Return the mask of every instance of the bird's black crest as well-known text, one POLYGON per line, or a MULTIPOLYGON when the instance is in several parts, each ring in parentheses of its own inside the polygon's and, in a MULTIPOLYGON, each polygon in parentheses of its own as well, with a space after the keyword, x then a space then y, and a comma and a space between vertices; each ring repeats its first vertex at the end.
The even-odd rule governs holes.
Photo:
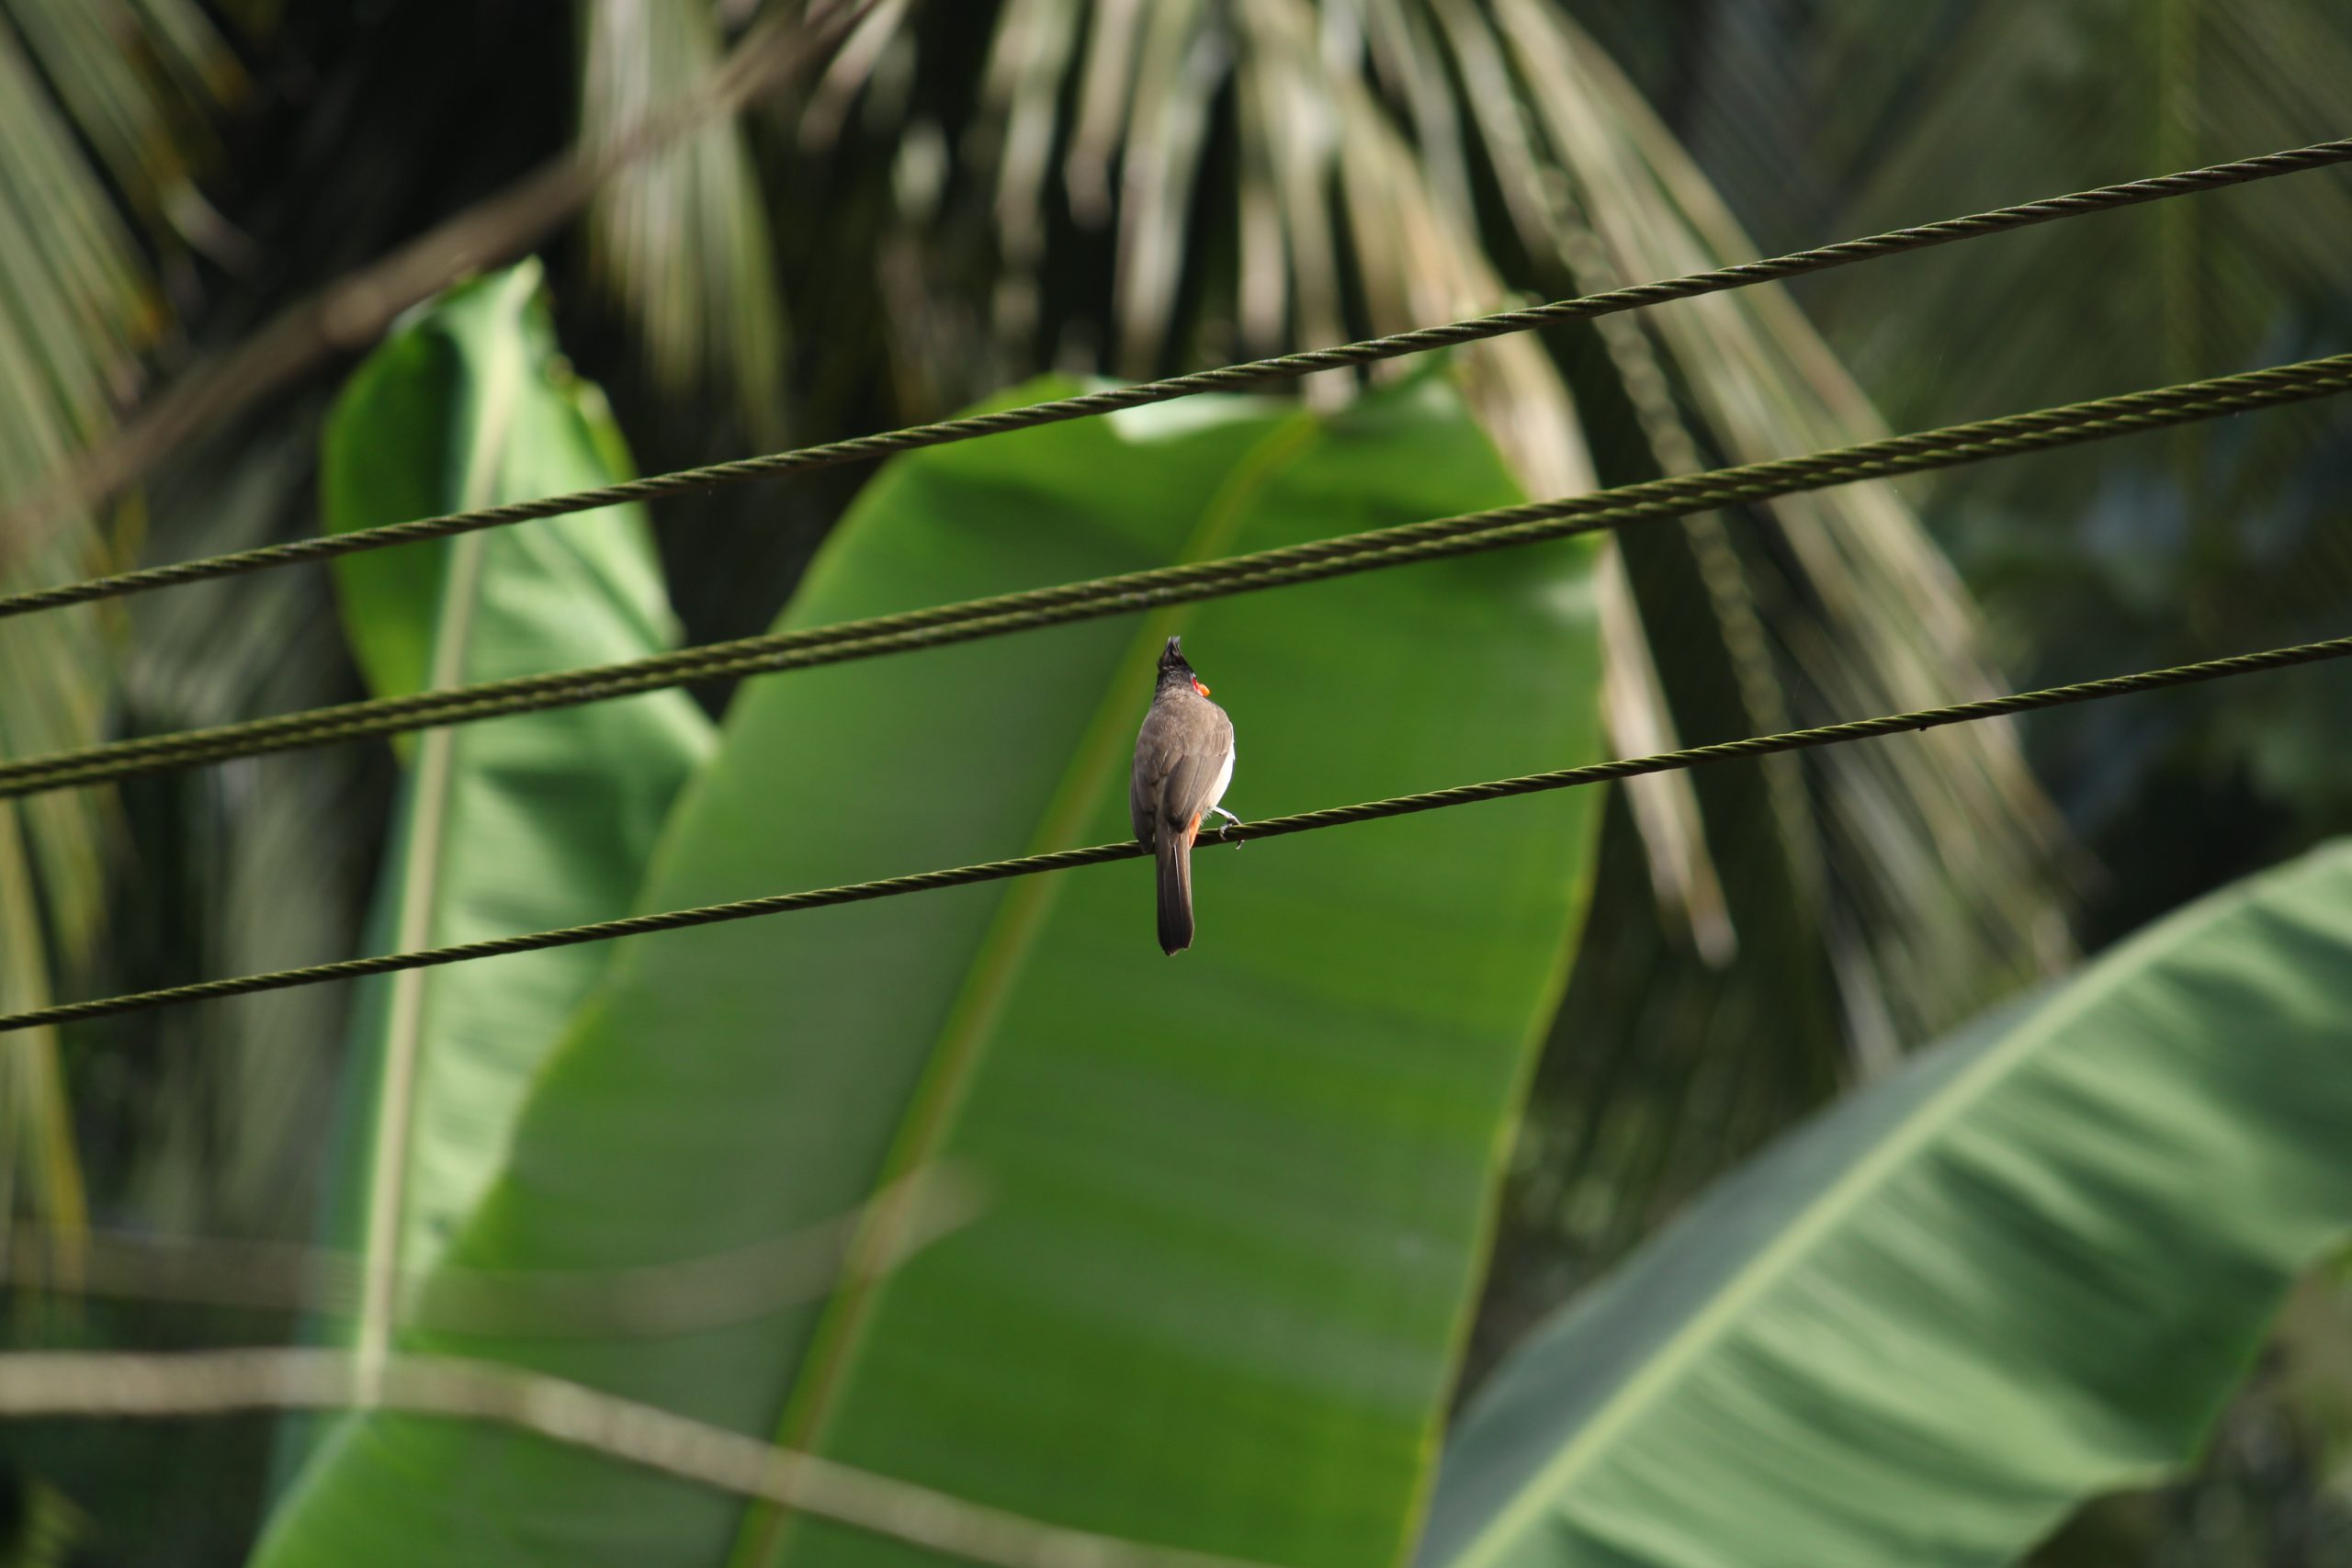
POLYGON ((1163 683, 1173 678, 1188 683, 1194 678, 1194 671, 1183 655, 1180 637, 1170 637, 1158 663, 1158 680, 1163 683))

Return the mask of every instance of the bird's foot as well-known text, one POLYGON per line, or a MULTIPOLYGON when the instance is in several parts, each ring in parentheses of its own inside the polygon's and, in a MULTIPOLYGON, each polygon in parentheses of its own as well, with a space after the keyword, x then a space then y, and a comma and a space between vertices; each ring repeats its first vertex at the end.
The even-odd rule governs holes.
POLYGON ((1218 827, 1217 837, 1220 843, 1227 841, 1227 836, 1230 829, 1241 825, 1241 819, 1233 814, 1220 807, 1212 807, 1211 810, 1216 815, 1225 819, 1218 827))

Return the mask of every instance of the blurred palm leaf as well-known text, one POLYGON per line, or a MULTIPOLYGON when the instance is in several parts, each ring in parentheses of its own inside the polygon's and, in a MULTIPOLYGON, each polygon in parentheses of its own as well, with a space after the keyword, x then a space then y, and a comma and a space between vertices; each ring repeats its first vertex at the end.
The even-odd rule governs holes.
MULTIPOLYGON (((901 248, 912 276, 881 280, 899 363, 954 364, 959 327, 938 299, 987 299, 988 368, 1042 355, 1137 376, 1492 310, 1521 288, 1548 297, 1700 269, 1758 254, 1687 156, 1600 51, 1555 8, 1528 0, 1277 0, 1238 7, 1191 0, 1007 0, 992 16, 894 13, 837 62, 802 131, 843 170, 891 168, 898 232, 935 238, 901 248), (956 96, 954 60, 979 33, 989 53, 977 101, 956 96)), ((1522 1189, 1520 1223, 1607 1250, 1789 1115, 2051 963, 2064 948, 2049 874, 2056 828, 2006 728, 1993 727, 1735 773, 1634 797, 1611 831, 1639 838, 1603 858, 1602 919, 1565 1010, 1524 1160, 1576 1180, 1589 1214, 1571 1225, 1559 1188, 1522 1189), (1653 1086, 1634 1068, 1671 1043, 1678 1073, 1653 1086)), ((1746 517, 1628 536, 1612 571, 1611 718, 1622 747, 1643 747, 1938 702, 1997 690, 1971 603, 1899 494, 1882 485, 1782 502, 1746 517)), ((1463 355, 1472 400, 1533 492, 1835 446, 1882 429, 1868 403, 1783 292, 1754 288, 1611 325, 1484 344, 1463 355)), ((1325 377, 1308 397, 1345 395, 1325 377)))
MULTIPOLYGON (((2238 157, 2343 134, 2341 83, 2352 71, 2352 13, 2322 0, 2170 0, 2161 6, 2110 0, 2054 9, 2021 0, 1943 0, 1920 7, 1877 0, 1841 0, 1825 8, 1836 20, 1811 42, 1810 68, 1842 84, 1815 132, 1818 153, 1850 194, 1834 222, 1878 226, 1921 218, 1919 191, 1951 191, 1958 207, 2018 199, 2020 178, 2051 191, 2238 157), (1897 9, 1921 17, 1913 26, 1884 25, 1897 9), (1889 112, 1898 94, 1913 106, 1899 118, 1889 112)), ((2340 292, 2344 247, 2352 238, 2352 183, 2325 173, 2018 237, 1998 259, 2031 273, 2031 289, 1996 293, 1957 255, 1911 267, 1861 269, 1822 302, 1825 321, 1898 414, 1924 419, 2216 373, 2254 361, 2299 297, 2340 292), (2038 327, 2068 324, 2070 353, 2053 365, 2038 327)))
MULTIPOLYGON (((1713 846, 1729 871, 1733 922, 1747 944, 1739 961, 1710 976, 1682 958, 1672 930, 1636 918, 1614 924, 1582 955, 1561 1039, 1601 1042, 1549 1058, 1551 1100, 1574 1119, 1533 1123, 1521 1223, 1556 1228, 1604 1258, 1631 1242, 1669 1202, 1837 1081, 1849 1059, 1875 1065, 2061 955, 2064 942, 2043 880, 2055 830, 2007 729, 1924 747, 1852 748, 1743 781, 1702 780, 1713 846), (1633 1028, 1594 1031, 1593 1015, 1637 1021, 1633 1028), (1801 1030, 1830 1047, 1807 1058, 1801 1030)), ((1736 531, 1696 519, 1679 542, 1660 536, 1626 542, 1637 591, 1673 652, 1658 655, 1686 728, 1708 736, 1921 705, 1994 689, 1972 605, 1898 495, 1875 485, 1780 502, 1736 531)), ((1529 76, 1510 99, 1535 105, 1532 125, 1495 113, 1485 123, 1520 164, 1550 171, 1573 199, 1518 209, 1531 254, 1548 243, 1585 289, 1700 269, 1756 253, 1670 137, 1600 52, 1566 23, 1533 6, 1503 5, 1491 54, 1529 76)), ((1882 427, 1808 325, 1776 290, 1747 290, 1602 325, 1614 373, 1657 469, 1678 470, 1865 439, 1882 427)))
POLYGON ((0 1568, 66 1568, 75 1559, 77 1547, 89 1533, 89 1518, 54 1486, 0 1469, 0 1568))
MULTIPOLYGON (((235 67, 200 7, 187 0, 0 0, 0 504, 20 492, 105 431, 137 379, 138 354, 155 338, 163 315, 141 234, 168 244, 167 220, 190 190, 182 148, 202 145, 203 116, 236 86, 235 67)), ((99 931, 110 796, 74 791, 0 811, 0 993, 15 1007, 47 998, 54 973, 85 968, 99 931)), ((112 661, 99 615, 82 612, 0 626, 0 752, 18 756, 88 744, 100 738, 112 661)), ((71 1235, 85 1221, 85 1201, 53 1033, 15 1035, 0 1052, 0 1188, 22 1173, 30 1211, 71 1235)), ((68 517, 40 532, 0 540, 0 584, 14 586, 75 576, 104 566, 116 553, 86 518, 68 517)))
MULTIPOLYGON (((118 874, 114 938, 97 989, 133 988, 348 956, 357 937, 356 908, 373 872, 385 766, 376 755, 346 749, 309 755, 262 756, 147 782, 126 796, 131 852, 118 874)), ((311 1220, 309 1183, 340 1062, 327 1043, 340 1037, 350 997, 339 987, 248 997, 169 1013, 105 1037, 108 1056, 136 1065, 137 1093, 118 1112, 128 1124, 109 1167, 129 1213, 171 1234, 268 1235, 299 1233, 311 1220)), ((131 600, 119 662, 121 729, 160 734, 346 698, 353 682, 325 574, 274 571, 131 600)), ((312 476, 322 409, 306 402, 278 409, 266 430, 172 467, 152 491, 176 556, 243 548, 316 525, 312 476)))
MULTIPOLYGON (((185 276, 186 245, 226 233, 192 183, 193 165, 215 148, 209 119, 247 86, 235 60, 196 0, 0 0, 0 505, 102 441, 141 386, 142 356, 167 343, 171 315, 156 274, 185 276)), ((122 619, 87 611, 0 626, 0 750, 13 756, 74 748, 103 738, 119 673, 130 728, 174 728, 328 700, 348 682, 317 592, 267 580, 168 596, 122 619)), ((249 968, 342 949, 352 869, 367 850, 343 841, 375 814, 353 795, 354 770, 265 760, 184 787, 159 784, 141 797, 141 853, 168 856, 168 897, 130 903, 131 941, 107 953, 108 977, 155 984, 155 967, 249 968), (193 941, 165 940, 177 908, 193 941), (260 780, 270 809, 253 809, 260 780)), ((753 426, 775 423, 781 325, 764 218, 740 132, 729 126, 624 176, 592 220, 591 261, 632 316, 658 382, 683 389, 724 370, 753 426)), ((264 998, 158 1023, 153 1093, 122 1107, 140 1126, 136 1156, 120 1173, 164 1224, 280 1224, 300 1209, 297 1134, 312 1124, 322 1077, 286 1066, 282 1039, 334 1033, 339 1000, 264 998)), ((103 907, 112 795, 85 791, 0 808, 1 995, 10 1006, 37 1005, 91 951, 103 907)), ((265 432, 183 457, 168 478, 167 556, 198 555, 307 529, 307 433, 280 441, 275 428, 315 420, 315 408, 280 406, 265 432)), ((582 4, 582 137, 608 138, 701 77, 719 51, 718 11, 701 0, 637 5, 582 4)), ((0 1046, 0 1175, 70 1231, 84 1209, 53 1037, 27 1032, 0 1046)), ((0 540, 0 579, 17 584, 60 581, 121 565, 141 547, 143 510, 132 505, 113 539, 85 518, 63 518, 39 536, 0 540)), ((259 36, 277 20, 270 0, 244 0, 216 11, 259 36)), ((233 325, 254 291, 235 288, 204 302, 233 325)))
MULTIPOLYGON (((781 421, 784 319, 763 199, 741 128, 729 120, 713 125, 675 148, 639 159, 608 181, 587 214, 591 271, 630 318, 644 346, 651 382, 664 392, 684 397, 718 384, 728 389, 749 432, 772 438, 781 421)), ((722 53, 721 22, 712 0, 580 0, 582 141, 593 147, 614 141, 641 123, 655 107, 706 89, 722 53)))
MULTIPOLYGON (((1852 1013, 1848 1038, 1869 1042, 1863 1013, 1883 1010, 1896 1040, 1914 1040, 1965 1013, 1990 977, 2031 967, 2046 908, 2041 877, 2052 826, 2006 728, 1951 736, 1950 745, 1845 750, 1814 774, 1829 901, 1871 943, 1838 977, 1852 1013), (1971 844, 1969 858, 1939 856, 1937 844, 1971 844)), ((1979 654, 1976 615, 1958 581, 1891 488, 1860 485, 1780 502, 1716 547, 1736 547, 1749 598, 1720 589, 1707 596, 1727 634, 1743 613, 1764 616, 1778 658, 1772 673, 1737 671, 1755 723, 1911 706, 1992 690, 1998 683, 1979 654)), ((1540 6, 1501 5, 1507 44, 1545 137, 1527 137, 1523 155, 1557 161, 1613 281, 1693 271, 1755 252, 1698 172, 1623 79, 1580 34, 1540 6)), ((1731 462, 1837 445, 1883 433, 1867 403, 1784 294, 1767 289, 1717 296, 1643 316, 1634 325, 1654 330, 1666 381, 1696 427, 1694 446, 1731 462)), ((1770 659, 1758 637, 1728 636, 1727 652, 1770 659)), ((1668 450, 1648 433, 1660 467, 1690 466, 1668 450)), ((1639 395, 1642 378, 1625 376, 1629 397, 1639 395)))
MULTIPOLYGON (((1736 46, 1693 51, 1710 64, 1690 94, 1690 134, 1712 164, 1735 171, 1745 210, 1793 227, 1770 238, 1796 243, 2039 194, 2258 153, 2343 134, 2341 82, 2352 73, 2352 11, 2331 0, 2109 0, 2053 8, 2021 0, 1829 0, 1758 17, 1736 46), (1790 101, 1818 105, 1815 115, 1770 114, 1728 89, 1736 72, 1790 82, 1790 101)), ((1811 291, 1826 333, 1900 423, 1928 423, 2220 372, 2340 347, 2352 337, 2341 259, 2352 250, 2352 182, 2331 172, 2183 200, 1851 274, 1811 291)), ((2316 408, 2127 446, 1959 472, 1938 483, 1934 515, 1972 581, 1998 609, 1995 636, 2023 676, 2171 660, 2327 633, 2352 587, 2352 557, 2340 504, 2340 415, 2316 408)), ((2118 862, 2134 859, 2133 802, 2165 773, 2191 791, 2242 773, 2256 802, 2300 813, 2305 843, 2352 811, 2338 712, 2347 687, 2326 677, 2240 702, 2207 698, 2046 729, 2044 768, 2083 833, 2118 862)), ((2098 923, 2122 927, 2231 873, 2227 865, 2149 885, 2146 871, 2120 863, 2114 871, 2132 908, 2098 923)))

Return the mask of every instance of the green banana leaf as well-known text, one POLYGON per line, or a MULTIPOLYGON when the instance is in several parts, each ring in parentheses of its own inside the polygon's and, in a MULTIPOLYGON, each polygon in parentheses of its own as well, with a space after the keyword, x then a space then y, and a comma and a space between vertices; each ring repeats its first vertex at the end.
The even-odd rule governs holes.
MULTIPOLYGON (((685 693, 673 691, 410 737, 401 794, 371 919, 371 950, 434 945, 611 917, 628 908, 676 791, 714 748, 713 728, 685 693)), ((454 288, 408 321, 359 368, 340 398, 322 440, 325 525, 334 532, 610 483, 631 476, 628 456, 598 391, 571 374, 557 349, 534 261, 454 288)), ((425 1269, 503 1164, 508 1133, 531 1079, 612 952, 589 945, 371 981, 353 1014, 349 1124, 338 1141, 343 1236, 403 1274, 425 1269), (396 1224, 369 1234, 370 1213, 396 1224)), ((642 509, 626 507, 338 559, 334 567, 347 635, 371 691, 379 696, 636 657, 674 647, 676 633, 642 509)))
MULTIPOLYGON (((1158 951, 1148 862, 630 942, 533 1090, 505 1170, 447 1252, 449 1267, 639 1268, 757 1243, 842 1213, 894 1175, 945 1162, 985 1187, 979 1219, 892 1269, 893 1219, 870 1215, 844 1288, 826 1303, 744 1303, 738 1321, 657 1339, 410 1334, 413 1348, 503 1358, 1003 1509, 1132 1538, 1307 1564, 1396 1562, 1410 1540, 1532 1054, 1559 993, 1585 898, 1593 795, 1577 792, 1197 854, 1198 942, 1173 960, 1158 951)), ((658 852, 644 905, 677 906, 1126 837, 1125 773, 1161 638, 1176 630, 1238 730, 1232 809, 1261 816, 1594 757, 1597 659, 1589 549, 1577 541, 802 672, 748 686, 658 852)), ((1279 400, 1208 399, 921 453, 886 468, 836 531, 784 619, 791 626, 1347 532, 1510 500, 1505 469, 1442 375, 1422 375, 1327 417, 1279 400)), ((921 1552, 820 1521, 790 1519, 528 1438, 378 1414, 347 1424, 275 1517, 259 1554, 269 1568, 505 1558, 606 1564, 912 1562, 921 1552)), ((1020 389, 1018 402, 1076 389, 1052 379, 1020 389)))
POLYGON ((2120 946, 2074 979, 1979 1021, 1792 1136, 1747 1168, 1506 1361, 1465 1412, 1447 1450, 1421 1560, 1442 1568, 1689 1568, 1737 1562, 1745 1568, 1986 1568, 2016 1559, 2089 1493, 2148 1482, 2185 1460, 2253 1359, 2289 1283, 2352 1225, 2352 840, 2343 840, 2194 904, 2120 946))

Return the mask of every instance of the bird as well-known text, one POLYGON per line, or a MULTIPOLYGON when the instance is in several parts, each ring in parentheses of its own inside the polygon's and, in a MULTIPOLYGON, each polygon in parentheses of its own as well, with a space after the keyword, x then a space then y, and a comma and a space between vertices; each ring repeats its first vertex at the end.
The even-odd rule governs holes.
POLYGON ((1158 934, 1162 952, 1170 956, 1191 946, 1194 931, 1190 855, 1203 820, 1212 813, 1237 826, 1240 819, 1218 805, 1231 782, 1235 759, 1234 726, 1184 657, 1179 637, 1170 637, 1159 659, 1155 692, 1136 740, 1130 790, 1131 820, 1137 840, 1156 857, 1158 934))

